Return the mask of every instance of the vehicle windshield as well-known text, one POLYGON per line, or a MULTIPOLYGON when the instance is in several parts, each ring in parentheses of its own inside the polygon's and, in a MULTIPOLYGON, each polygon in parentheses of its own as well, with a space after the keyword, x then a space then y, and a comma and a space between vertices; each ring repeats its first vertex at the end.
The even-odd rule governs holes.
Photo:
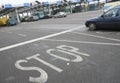
POLYGON ((103 15, 106 17, 115 17, 117 15, 118 9, 116 8, 117 9, 112 9, 108 11, 103 15))

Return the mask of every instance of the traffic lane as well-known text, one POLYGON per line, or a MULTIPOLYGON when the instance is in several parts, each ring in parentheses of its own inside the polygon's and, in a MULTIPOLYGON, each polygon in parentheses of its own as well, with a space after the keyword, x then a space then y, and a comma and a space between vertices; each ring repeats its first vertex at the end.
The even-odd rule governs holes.
POLYGON ((1 48, 7 46, 22 42, 34 39, 45 36, 51 34, 53 34, 61 31, 56 30, 58 31, 52 31, 48 30, 50 31, 44 30, 40 30, 39 32, 33 31, 31 31, 27 32, 29 31, 24 32, 26 31, 21 32, 20 30, 20 33, 15 33, 17 34, 13 33, 4 33, 6 32, 2 33, 2 35, 0 37, 0 46, 1 48))
POLYGON ((63 29, 63 25, 48 25, 44 26, 46 25, 41 25, 40 27, 38 26, 39 24, 36 25, 36 24, 32 26, 32 25, 21 24, 19 27, 19 25, 15 27, 11 27, 5 28, 0 31, 1 32, 0 35, 0 46, 1 48, 7 46, 22 42, 30 40, 41 37, 51 34, 57 33, 65 30, 73 28, 79 26, 77 25, 70 25, 72 26, 68 25, 64 25, 64 27, 63 29), (32 27, 29 27, 30 26, 32 27))
POLYGON ((54 41, 68 42, 72 42, 75 43, 73 42, 80 43, 85 43, 96 44, 111 45, 120 45, 120 39, 117 39, 117 36, 115 39, 112 35, 113 35, 112 33, 111 36, 109 37, 107 37, 104 33, 104 36, 96 34, 90 34, 89 31, 85 30, 87 29, 83 30, 84 29, 83 27, 80 31, 80 28, 78 33, 78 31, 74 31, 64 34, 50 38, 49 38, 45 40, 54 41))
MULTIPOLYGON (((48 76, 47 81, 44 83, 62 83, 60 82, 67 83, 79 82, 88 83, 102 83, 100 82, 109 83, 107 82, 111 83, 115 82, 119 83, 120 82, 119 77, 120 76, 119 73, 120 68, 119 65, 120 65, 119 60, 120 56, 119 49, 120 46, 116 46, 106 45, 108 46, 102 45, 82 44, 74 43, 50 41, 43 40, 41 41, 40 41, 19 47, 18 47, 4 51, 1 52, 0 57, 1 58, 0 63, 3 63, 1 64, 0 65, 1 76, 0 78, 2 83, 22 83, 20 82, 27 83, 32 83, 29 79, 30 76, 35 77, 39 77, 40 73, 40 71, 34 69, 24 68, 23 69, 15 65, 17 63, 21 61, 21 62, 19 65, 19 66, 24 67, 35 67, 40 68, 46 72, 48 76), (61 71, 55 69, 51 67, 43 62, 40 62, 39 58, 40 59, 41 59, 59 68, 60 68, 61 71), (52 54, 53 54, 57 56, 63 57, 63 59, 61 59, 50 54, 52 54), (33 58, 36 54, 40 54, 41 55, 37 56, 37 59, 33 58), (83 54, 88 54, 87 56, 82 54, 85 53, 83 54), (79 53, 83 53, 81 54, 77 54, 79 53), (65 60, 67 59, 68 61, 65 60), (51 49, 51 53, 50 52, 51 49)), ((45 79, 46 78, 42 79, 45 80, 45 79)))
MULTIPOLYGON (((101 30, 91 31, 88 30, 85 32, 84 33, 92 35, 101 36, 107 37, 110 38, 120 39, 119 35, 120 37, 120 30, 112 29, 111 31, 110 29, 104 30, 105 29, 101 30)), ((78 33, 82 30, 78 30, 75 32, 79 32, 78 33)))

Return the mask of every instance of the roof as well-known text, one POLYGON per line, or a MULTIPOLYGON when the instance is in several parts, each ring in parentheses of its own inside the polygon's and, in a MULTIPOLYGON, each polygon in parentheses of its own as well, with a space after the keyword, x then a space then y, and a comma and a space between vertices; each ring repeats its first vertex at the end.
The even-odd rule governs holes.
POLYGON ((1 9, 0 11, 0 15, 8 14, 10 12, 14 11, 14 8, 9 8, 5 9, 1 9))
MULTIPOLYGON (((3 15, 9 14, 10 13, 15 12, 15 8, 7 8, 0 10, 0 16, 3 15)), ((23 7, 17 7, 18 10, 23 9, 25 8, 23 7)))

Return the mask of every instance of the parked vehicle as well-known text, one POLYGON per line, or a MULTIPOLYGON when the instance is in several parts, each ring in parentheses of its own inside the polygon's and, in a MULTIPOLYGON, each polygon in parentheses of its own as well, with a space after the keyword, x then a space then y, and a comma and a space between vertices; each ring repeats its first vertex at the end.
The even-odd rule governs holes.
POLYGON ((9 17, 9 18, 6 23, 9 27, 11 25, 16 25, 17 23, 17 19, 14 17, 9 17))
POLYGON ((0 25, 6 25, 8 18, 8 17, 3 15, 3 16, 0 17, 0 25))
POLYGON ((44 12, 35 12, 34 14, 40 18, 38 19, 42 19, 46 17, 45 16, 44 12))
POLYGON ((52 18, 52 15, 50 14, 46 14, 45 17, 45 19, 52 18))
POLYGON ((54 15, 52 16, 55 18, 59 18, 66 17, 68 15, 64 12, 59 12, 54 15))
POLYGON ((33 14, 34 15, 24 17, 23 21, 28 22, 35 21, 39 20, 39 17, 38 16, 33 14))
POLYGON ((35 21, 39 20, 39 18, 36 14, 32 14, 32 16, 31 16, 34 22, 35 21))
POLYGON ((23 18, 23 22, 28 22, 32 21, 32 17, 28 16, 26 16, 23 18))
POLYGON ((87 20, 85 24, 87 28, 88 26, 90 31, 91 30, 93 30, 91 31, 102 28, 108 28, 106 29, 113 28, 120 28, 120 6, 117 7, 113 8, 106 12, 102 15, 99 17, 94 18, 87 20))

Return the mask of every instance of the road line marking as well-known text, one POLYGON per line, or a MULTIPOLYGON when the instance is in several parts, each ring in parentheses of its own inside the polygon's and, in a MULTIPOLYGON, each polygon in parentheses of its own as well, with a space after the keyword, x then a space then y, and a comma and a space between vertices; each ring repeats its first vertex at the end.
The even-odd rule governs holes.
POLYGON ((74 32, 70 32, 73 33, 84 35, 93 37, 105 39, 116 41, 120 41, 119 39, 110 38, 106 37, 93 35, 89 34, 82 33, 74 32))
POLYGON ((4 32, 6 31, 2 31, 0 32, 4 32))
POLYGON ((67 30, 57 33, 52 34, 38 38, 27 41, 20 43, 8 46, 0 48, 0 52, 3 51, 17 47, 21 46, 32 43, 38 41, 48 38, 56 36, 70 32, 81 28, 85 26, 83 25, 79 26, 79 27, 67 30))
POLYGON ((106 32, 98 31, 95 33, 102 34, 109 34, 113 32, 106 32))
POLYGON ((68 42, 72 43, 70 42, 75 43, 80 43, 87 44, 91 44, 104 45, 111 45, 120 46, 120 44, 118 43, 108 43, 96 42, 92 42, 82 41, 78 41, 66 40, 59 40, 49 39, 45 39, 43 40, 52 41, 64 42, 68 42))
POLYGON ((18 34, 19 36, 26 37, 27 35, 22 34, 18 34))
POLYGON ((41 54, 37 54, 33 55, 33 57, 29 57, 26 59, 30 59, 33 58, 47 66, 53 69, 54 70, 56 70, 58 72, 62 72, 63 70, 62 69, 55 66, 37 57, 41 56, 39 55, 41 54))
POLYGON ((11 34, 13 32, 6 32, 11 34))

